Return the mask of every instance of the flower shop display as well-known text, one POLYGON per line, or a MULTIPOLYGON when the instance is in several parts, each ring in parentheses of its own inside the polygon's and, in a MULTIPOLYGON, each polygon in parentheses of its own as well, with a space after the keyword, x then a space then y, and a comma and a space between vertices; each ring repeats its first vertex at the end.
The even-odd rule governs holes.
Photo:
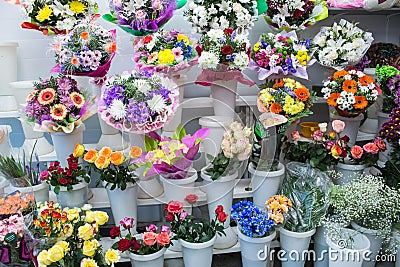
MULTIPOLYGON (((373 253, 370 255, 371 259, 375 259, 381 248, 382 242, 390 239, 392 226, 399 221, 399 194, 397 190, 390 188, 384 184, 384 180, 380 177, 376 177, 371 175, 360 175, 359 177, 348 184, 333 187, 331 191, 329 202, 333 208, 335 213, 339 214, 343 219, 351 223, 353 229, 366 235, 371 243, 370 250, 373 253)), ((364 262, 362 266, 375 266, 375 261, 364 262)))
MULTIPOLYGON (((142 154, 142 149, 133 145, 130 149, 129 155, 124 155, 122 151, 114 151, 108 147, 104 147, 98 151, 92 149, 87 151, 84 146, 80 144, 76 144, 74 151, 74 156, 78 158, 82 157, 84 161, 88 163, 89 175, 91 175, 92 170, 100 175, 97 184, 101 182, 106 189, 109 200, 114 221, 118 222, 127 216, 137 216, 137 176, 134 171, 134 169, 130 167, 130 161, 139 158, 142 154), (120 204, 124 202, 124 206, 120 204)), ((133 231, 136 232, 136 225, 133 226, 133 231)))
POLYGON ((285 32, 286 30, 276 34, 270 33, 261 35, 260 40, 254 44, 249 68, 258 72, 258 80, 264 80, 270 77, 285 75, 291 75, 308 80, 307 68, 313 64, 316 60, 311 58, 313 52, 311 43, 309 39, 303 40, 299 40, 295 31, 285 32))
POLYGON ((221 235, 224 234, 224 229, 223 224, 229 215, 224 212, 223 206, 218 206, 215 211, 214 217, 210 222, 208 221, 196 222, 193 217, 183 210, 183 203, 178 201, 171 201, 166 205, 165 209, 167 213, 166 218, 171 224, 171 231, 175 234, 173 239, 178 239, 182 247, 183 258, 185 267, 196 267, 200 261, 203 266, 211 266, 212 263, 213 247, 217 235, 221 235))
POLYGON ((110 235, 112 239, 118 238, 118 241, 112 245, 112 248, 121 252, 129 251, 132 267, 139 267, 143 266, 152 267, 164 267, 164 254, 166 250, 171 244, 171 233, 169 227, 164 225, 158 227, 153 224, 148 225, 145 232, 141 234, 136 234, 132 231, 134 223, 134 218, 126 217, 120 221, 120 225, 113 227, 110 231, 110 235), (124 236, 122 231, 120 230, 127 230, 127 232, 124 236))
POLYGON ((219 249, 225 249, 231 247, 237 243, 237 236, 230 226, 230 211, 229 209, 232 205, 234 188, 238 181, 237 178, 242 177, 243 174, 240 170, 243 164, 247 166, 247 161, 252 151, 252 132, 250 128, 242 126, 240 122, 234 121, 224 133, 221 145, 221 152, 215 157, 210 156, 210 164, 204 167, 201 171, 201 178, 206 182, 205 189, 208 206, 209 215, 212 219, 215 210, 219 205, 223 206, 227 211, 228 217, 224 224, 225 236, 217 237, 214 248, 219 249))
MULTIPOLYGON (((292 202, 292 206, 289 210, 285 219, 285 224, 279 229, 280 233, 280 240, 281 248, 286 251, 304 251, 308 249, 311 236, 315 233, 315 229, 327 212, 329 194, 331 186, 331 182, 326 173, 314 168, 307 164, 295 162, 291 162, 286 165, 287 173, 282 185, 281 194, 289 198, 292 202)), ((282 267, 291 266, 304 266, 305 261, 302 257, 290 259, 282 263, 282 267)))
POLYGON ((67 262, 69 266, 80 266, 84 267, 95 266, 113 266, 119 259, 119 254, 116 250, 110 249, 104 252, 100 242, 99 226, 103 225, 108 222, 108 217, 107 213, 100 211, 92 211, 90 205, 86 205, 81 208, 67 208, 61 209, 59 203, 49 202, 39 204, 38 210, 32 225, 29 228, 30 234, 27 238, 37 262, 41 266, 65 266, 67 262))
POLYGON ((73 151, 75 144, 83 142, 83 132, 85 128, 83 121, 93 114, 90 109, 90 104, 91 100, 79 89, 75 80, 70 77, 61 75, 57 77, 52 77, 34 83, 35 89, 32 93, 28 95, 26 100, 27 104, 25 108, 25 112, 28 121, 34 123, 34 130, 50 133, 52 138, 57 157, 62 166, 67 166, 66 160, 73 151))
POLYGON ((52 72, 58 72, 66 74, 78 76, 99 77, 104 77, 107 73, 110 67, 117 48, 116 41, 116 34, 115 30, 109 31, 91 21, 84 20, 78 24, 64 36, 56 36, 52 44, 53 50, 55 54, 55 58, 57 65, 52 68, 52 72))
POLYGON ((177 86, 170 79, 162 77, 158 74, 153 74, 147 71, 127 73, 110 78, 107 83, 98 104, 98 113, 105 122, 115 128, 127 133, 144 134, 159 129, 172 118, 173 114, 179 105, 178 101, 179 93, 177 86))
POLYGON ((240 201, 232 206, 232 218, 238 222, 238 233, 240 242, 242 261, 242 265, 245 267, 267 267, 270 259, 269 253, 271 241, 276 237, 275 227, 284 223, 284 216, 288 211, 292 205, 291 201, 283 195, 273 195, 265 203, 268 209, 264 210, 257 206, 253 203, 248 201, 240 201), (259 251, 263 251, 261 259, 260 257, 259 251))
POLYGON ((316 58, 321 65, 339 70, 355 64, 360 61, 371 45, 371 44, 374 39, 370 32, 366 32, 356 26, 356 24, 349 22, 343 19, 341 19, 339 23, 334 22, 333 27, 322 27, 318 34, 314 37, 313 42, 317 49, 314 54, 316 58))
POLYGON ((305 0, 292 0, 288 1, 280 0, 267 0, 268 9, 266 13, 265 19, 269 26, 276 30, 293 30, 300 31, 314 24, 319 21, 324 19, 328 17, 328 10, 326 1, 322 0, 313 1, 305 0))
POLYGON ((60 162, 56 161, 50 163, 46 170, 45 170, 40 173, 40 177, 42 181, 46 181, 53 189, 56 194, 58 201, 62 207, 67 207, 72 208, 77 207, 79 208, 88 202, 88 185, 90 181, 90 177, 78 162, 78 158, 71 154, 67 160, 68 164, 65 168, 61 166, 60 162))
POLYGON ((90 0, 70 0, 61 2, 52 0, 44 1, 35 0, 33 1, 21 1, 21 7, 24 14, 30 18, 30 22, 25 22, 21 24, 21 28, 31 29, 41 31, 44 35, 53 34, 64 34, 74 28, 78 21, 90 17, 95 17, 98 10, 98 6, 97 2, 90 0))

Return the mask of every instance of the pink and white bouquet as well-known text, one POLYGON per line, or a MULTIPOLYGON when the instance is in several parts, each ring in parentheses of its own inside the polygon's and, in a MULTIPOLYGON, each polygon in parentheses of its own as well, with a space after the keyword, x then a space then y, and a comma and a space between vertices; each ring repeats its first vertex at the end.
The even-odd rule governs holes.
POLYGON ((282 31, 281 33, 275 34, 271 33, 263 34, 258 42, 254 45, 252 55, 252 60, 250 63, 249 68, 259 72, 258 79, 263 80, 272 75, 292 75, 301 78, 308 79, 307 68, 313 64, 315 60, 311 58, 312 52, 312 46, 309 39, 305 40, 298 40, 296 32, 292 31, 290 32, 282 31))
POLYGON ((253 27, 257 16, 258 16, 257 1, 253 0, 219 0, 215 1, 209 0, 193 0, 189 2, 188 9, 184 14, 187 19, 199 33, 205 33, 212 29, 220 29, 222 30, 228 28, 235 29, 247 30, 253 27))
POLYGON ((176 84, 169 79, 163 77, 158 74, 154 74, 147 71, 127 73, 110 78, 98 103, 98 112, 103 120, 108 124, 115 128, 125 132, 141 134, 150 132, 160 128, 171 119, 179 104, 179 90, 176 84))
POLYGON ((356 26, 357 24, 349 22, 343 19, 341 19, 339 23, 334 22, 333 27, 322 27, 317 35, 313 38, 313 43, 316 47, 315 57, 321 65, 338 69, 353 65, 360 61, 370 47, 373 40, 372 33, 364 31, 356 26))
POLYGON ((34 129, 38 131, 49 132, 57 132, 62 131, 66 133, 70 133, 77 127, 82 124, 85 119, 92 115, 90 108, 90 101, 80 89, 78 88, 76 80, 61 74, 59 77, 53 77, 34 83, 35 90, 27 96, 26 103, 25 112, 28 121, 34 123, 34 129))
POLYGON ((52 45, 56 58, 57 65, 51 71, 80 76, 99 77, 103 77, 107 74, 116 51, 116 37, 115 30, 111 31, 106 30, 101 26, 89 21, 83 21, 72 29, 67 35, 56 37, 52 45))
POLYGON ((136 64, 136 69, 141 70, 147 70, 155 72, 162 72, 167 74, 179 72, 197 63, 195 60, 197 56, 194 44, 195 42, 181 32, 175 30, 169 31, 162 31, 149 35, 141 39, 135 46, 135 53, 133 57, 134 61, 136 64))

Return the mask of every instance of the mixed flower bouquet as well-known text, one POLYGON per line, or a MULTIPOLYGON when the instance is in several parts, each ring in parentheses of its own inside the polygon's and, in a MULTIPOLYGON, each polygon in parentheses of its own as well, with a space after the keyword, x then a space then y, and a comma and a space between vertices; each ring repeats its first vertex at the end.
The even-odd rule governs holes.
POLYGON ((101 98, 98 104, 98 112, 103 120, 108 124, 115 128, 125 132, 140 134, 151 132, 160 128, 171 119, 179 103, 179 90, 176 84, 169 79, 163 77, 158 74, 153 74, 147 71, 127 73, 110 78, 104 90, 101 98))
POLYGON ((262 35, 257 43, 253 46, 252 59, 249 68, 259 72, 258 77, 259 80, 263 80, 272 75, 292 75, 301 78, 308 79, 306 68, 312 65, 316 60, 311 60, 312 46, 309 39, 305 40, 298 40, 296 33, 293 31, 289 32, 283 31, 277 34, 270 33, 262 35))
POLYGON ((49 184, 54 187, 54 191, 57 195, 60 191, 60 187, 66 187, 68 191, 72 191, 74 185, 81 183, 83 181, 89 184, 90 180, 90 177, 78 162, 78 158, 71 154, 67 160, 68 166, 64 167, 64 168, 60 166, 60 162, 56 161, 50 163, 46 170, 40 173, 40 177, 42 181, 46 181, 49 184))
POLYGON ((91 211, 91 205, 86 205, 81 208, 64 208, 62 211, 58 203, 46 202, 39 205, 36 217, 30 229, 30 241, 33 246, 33 254, 36 256, 39 266, 64 266, 68 261, 68 265, 86 267, 97 266, 101 267, 110 266, 119 261, 119 253, 115 250, 109 249, 103 254, 102 247, 99 242, 100 238, 99 231, 99 226, 103 225, 108 221, 108 217, 107 213, 100 211, 91 211))
POLYGON ((392 111, 390 115, 390 120, 387 122, 383 123, 379 133, 379 136, 386 140, 387 142, 396 144, 400 144, 400 107, 395 107, 392 111))
POLYGON ((60 2, 59 1, 49 0, 44 1, 40 0, 26 1, 25 0, 20 2, 23 11, 31 20, 22 24, 22 28, 32 29, 41 31, 45 34, 64 34, 74 28, 78 21, 93 16, 98 10, 98 5, 96 1, 88 0, 68 0, 60 2))
POLYGON ((134 224, 134 218, 125 217, 124 219, 120 221, 120 226, 113 227, 110 231, 110 236, 112 239, 119 238, 118 242, 114 243, 112 246, 113 249, 123 252, 128 251, 135 254, 143 255, 147 255, 155 253, 161 250, 170 246, 171 242, 171 232, 168 226, 163 225, 159 229, 156 225, 152 224, 146 227, 146 231, 142 234, 134 235, 132 234, 131 230, 134 224), (122 228, 129 232, 124 236, 122 236, 121 229, 122 228))
POLYGON ((194 0, 189 2, 188 9, 184 14, 187 18, 189 22, 191 22, 196 31, 200 33, 205 33, 212 29, 224 29, 228 28, 235 29, 247 30, 253 27, 257 16, 260 14, 264 13, 267 7, 262 7, 261 13, 259 13, 258 6, 259 1, 251 0, 224 0, 212 1, 208 0, 204 1, 194 0))
POLYGON ((377 98, 381 93, 381 89, 376 84, 373 78, 360 71, 356 71, 354 68, 350 70, 340 70, 335 72, 334 75, 329 78, 329 80, 324 82, 324 86, 321 90, 329 106, 333 106, 339 115, 345 117, 356 117, 374 103, 377 98))
POLYGON ((29 94, 26 100, 27 104, 25 108, 25 111, 28 121, 34 123, 34 129, 38 131, 53 132, 62 131, 66 133, 71 133, 77 127, 84 123, 82 122, 91 115, 90 106, 90 101, 78 87, 75 79, 61 75, 58 77, 52 77, 34 83, 35 89, 32 93, 29 94))
POLYGON ((390 113, 395 106, 400 106, 400 70, 392 66, 376 66, 376 73, 381 90, 382 88, 382 93, 384 97, 383 101, 382 110, 385 113, 390 113))
POLYGON ((283 78, 285 79, 280 79, 274 82, 272 86, 266 84, 263 89, 258 93, 257 104, 259 111, 263 113, 267 112, 271 112, 275 114, 280 114, 285 116, 288 118, 287 125, 304 116, 312 114, 310 108, 313 103, 313 98, 308 89, 300 83, 290 78, 283 78))
POLYGON ((138 158, 142 155, 142 149, 136 146, 132 146, 130 149, 129 157, 125 157, 122 151, 112 151, 112 149, 108 147, 104 147, 98 152, 93 149, 86 151, 83 145, 77 143, 74 149, 74 157, 78 158, 82 157, 89 165, 89 176, 91 173, 91 169, 100 174, 98 183, 104 181, 106 187, 110 186, 110 191, 118 188, 122 190, 126 189, 128 183, 136 183, 134 171, 130 167, 130 160, 138 158))
POLYGON ((356 24, 348 22, 342 18, 339 23, 334 22, 333 27, 322 27, 318 34, 313 38, 313 43, 317 48, 315 56, 321 65, 337 69, 341 69, 359 62, 367 51, 374 39, 370 32, 366 32, 356 26, 356 24))
POLYGON ((175 233, 173 239, 181 239, 188 242, 193 243, 203 243, 208 241, 214 238, 218 233, 221 237, 223 233, 225 235, 223 223, 225 222, 228 217, 228 214, 224 212, 224 209, 222 205, 218 206, 215 211, 215 217, 210 221, 195 222, 194 217, 186 212, 183 208, 183 203, 176 201, 171 201, 165 206, 165 210, 167 213, 166 217, 167 221, 171 223, 171 232, 175 233))
POLYGON ((247 160, 252 152, 252 130, 247 127, 242 127, 241 123, 235 121, 230 124, 229 128, 225 131, 223 135, 223 139, 221 145, 221 151, 215 158, 210 155, 206 155, 210 157, 211 165, 205 171, 206 174, 210 175, 212 180, 216 180, 220 177, 231 173, 236 171, 240 167, 241 163, 247 160))
POLYGON ((152 132, 145 136, 145 152, 143 152, 140 158, 132 161, 132 163, 138 166, 146 166, 144 173, 145 177, 149 177, 160 174, 164 177, 174 179, 182 179, 186 177, 188 171, 191 166, 193 161, 199 150, 201 140, 207 137, 209 133, 209 128, 203 128, 197 131, 192 135, 186 133, 185 129, 180 125, 175 132, 172 138, 166 137, 162 137, 155 132, 152 132))
POLYGON ((282 0, 266 0, 268 7, 265 18, 266 21, 272 28, 282 30, 304 30, 305 28, 314 24, 318 21, 322 20, 328 17, 328 11, 327 4, 325 0, 318 0, 314 1, 310 0, 292 0, 288 1, 282 0))
POLYGON ((135 53, 133 57, 136 64, 136 69, 141 70, 148 70, 154 72, 162 72, 168 74, 175 74, 195 64, 196 63, 195 59, 197 55, 194 45, 194 41, 181 32, 175 30, 169 31, 164 30, 150 35, 149 35, 141 39, 135 46, 135 53))
POLYGON ((74 27, 67 35, 56 37, 52 45, 54 51, 56 56, 56 66, 52 68, 52 72, 57 72, 79 76, 102 77, 106 75, 110 67, 111 63, 116 51, 116 37, 115 30, 111 31, 106 30, 101 26, 89 21, 83 21, 74 27))

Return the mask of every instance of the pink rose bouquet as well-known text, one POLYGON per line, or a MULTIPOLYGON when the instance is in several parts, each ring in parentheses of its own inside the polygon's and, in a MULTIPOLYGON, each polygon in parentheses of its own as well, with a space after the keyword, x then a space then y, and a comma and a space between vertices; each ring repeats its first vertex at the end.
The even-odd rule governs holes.
POLYGON ((381 138, 377 137, 373 141, 366 144, 362 146, 356 145, 353 146, 349 148, 348 147, 349 153, 350 162, 359 165, 365 164, 368 165, 372 165, 376 163, 378 159, 378 153, 386 151, 386 145, 385 141, 381 138))

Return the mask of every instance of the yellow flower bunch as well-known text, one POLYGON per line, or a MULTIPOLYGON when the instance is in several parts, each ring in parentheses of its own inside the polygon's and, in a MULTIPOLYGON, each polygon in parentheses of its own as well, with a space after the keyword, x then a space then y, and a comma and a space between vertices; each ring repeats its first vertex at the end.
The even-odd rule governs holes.
POLYGON ((309 61, 310 61, 310 57, 307 52, 308 51, 299 50, 297 53, 296 57, 299 61, 302 66, 306 66, 309 61))
POLYGON ((76 14, 80 14, 85 12, 87 8, 86 5, 79 1, 72 1, 71 3, 70 1, 69 7, 72 12, 76 14))
POLYGON ((271 88, 267 88, 262 90, 261 90, 259 94, 259 99, 264 103, 268 105, 270 105, 275 102, 275 100, 272 94, 270 93, 272 89, 271 88))
POLYGON ((46 20, 49 20, 51 15, 53 14, 53 9, 51 8, 47 5, 44 6, 44 7, 39 10, 37 16, 36 14, 36 19, 40 22, 42 22, 46 20))
POLYGON ((174 62, 175 58, 173 53, 171 49, 165 49, 158 52, 158 58, 159 64, 163 65, 164 64, 172 64, 174 62))
POLYGON ((270 215, 270 217, 276 224, 283 223, 284 219, 284 214, 287 213, 292 206, 292 202, 286 196, 282 195, 275 195, 270 197, 270 199, 266 202, 270 215))
POLYGON ((258 52, 259 51, 261 46, 261 42, 258 42, 254 45, 253 50, 254 52, 258 52))

